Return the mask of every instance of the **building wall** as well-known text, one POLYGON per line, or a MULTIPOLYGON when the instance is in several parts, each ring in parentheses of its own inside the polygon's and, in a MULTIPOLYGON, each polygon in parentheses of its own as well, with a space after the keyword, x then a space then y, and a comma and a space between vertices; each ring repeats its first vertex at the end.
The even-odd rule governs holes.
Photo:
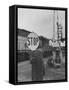
MULTIPOLYGON (((27 37, 22 36, 18 35, 18 50, 31 50, 27 47, 26 43, 27 41, 27 37)), ((40 48, 46 50, 47 48, 48 46, 49 48, 49 41, 44 39, 43 37, 43 39, 39 38, 39 43, 38 50, 40 48)))
POLYGON ((18 50, 28 50, 30 49, 26 46, 27 38, 26 37, 18 36, 18 50))

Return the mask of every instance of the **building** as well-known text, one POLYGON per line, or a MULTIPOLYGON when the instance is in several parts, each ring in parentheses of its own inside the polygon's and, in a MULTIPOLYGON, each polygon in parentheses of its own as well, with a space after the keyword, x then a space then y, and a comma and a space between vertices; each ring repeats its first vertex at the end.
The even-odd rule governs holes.
POLYGON ((27 31, 23 29, 18 29, 18 51, 26 50, 30 50, 29 49, 26 44, 27 40, 27 36, 32 32, 27 31))
MULTIPOLYGON (((27 36, 32 32, 22 29, 18 29, 18 50, 22 51, 23 50, 29 50, 29 49, 26 44, 27 40, 27 36)), ((46 38, 42 36, 39 36, 39 41, 40 39, 39 43, 39 47, 37 48, 45 49, 46 51, 46 48, 48 52, 49 46, 49 39, 46 38), (47 47, 48 47, 48 48, 47 49, 47 47)))

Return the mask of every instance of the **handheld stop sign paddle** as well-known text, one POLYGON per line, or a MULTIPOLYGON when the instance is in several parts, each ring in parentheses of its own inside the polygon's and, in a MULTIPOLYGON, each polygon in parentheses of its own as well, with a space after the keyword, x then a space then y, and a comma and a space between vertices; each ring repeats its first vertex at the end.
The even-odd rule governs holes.
POLYGON ((29 49, 33 51, 37 49, 39 45, 39 38, 37 34, 33 32, 29 34, 27 38, 27 45, 29 49))

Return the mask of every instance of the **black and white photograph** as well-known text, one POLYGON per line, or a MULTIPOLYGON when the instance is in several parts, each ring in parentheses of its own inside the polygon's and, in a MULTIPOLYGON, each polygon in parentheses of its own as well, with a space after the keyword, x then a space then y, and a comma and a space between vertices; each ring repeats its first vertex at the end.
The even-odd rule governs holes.
POLYGON ((17 8, 17 21, 18 19, 17 26, 17 59, 17 82, 32 82, 37 81, 35 82, 42 81, 53 81, 66 80, 66 62, 66 55, 65 51, 66 47, 66 35, 65 37, 66 30, 66 26, 65 22, 66 22, 65 14, 65 10, 53 9, 44 9, 26 8, 17 8))

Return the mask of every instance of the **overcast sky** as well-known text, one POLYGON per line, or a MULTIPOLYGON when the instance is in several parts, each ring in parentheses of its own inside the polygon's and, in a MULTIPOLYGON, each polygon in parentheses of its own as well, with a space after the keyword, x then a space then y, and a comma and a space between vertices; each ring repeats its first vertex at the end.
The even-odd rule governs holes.
MULTIPOLYGON (((54 38, 53 37, 53 14, 54 16, 53 12, 54 12, 53 10, 45 10, 41 9, 43 10, 39 9, 28 9, 18 8, 18 28, 21 29, 25 29, 32 32, 32 31, 38 34, 39 35, 41 35, 50 39, 54 38)), ((58 11, 59 21, 62 25, 63 27, 63 37, 65 37, 65 11, 58 11)), ((56 25, 57 17, 57 11, 55 11, 55 32, 55 36, 56 38, 56 33, 57 29, 56 25)))

